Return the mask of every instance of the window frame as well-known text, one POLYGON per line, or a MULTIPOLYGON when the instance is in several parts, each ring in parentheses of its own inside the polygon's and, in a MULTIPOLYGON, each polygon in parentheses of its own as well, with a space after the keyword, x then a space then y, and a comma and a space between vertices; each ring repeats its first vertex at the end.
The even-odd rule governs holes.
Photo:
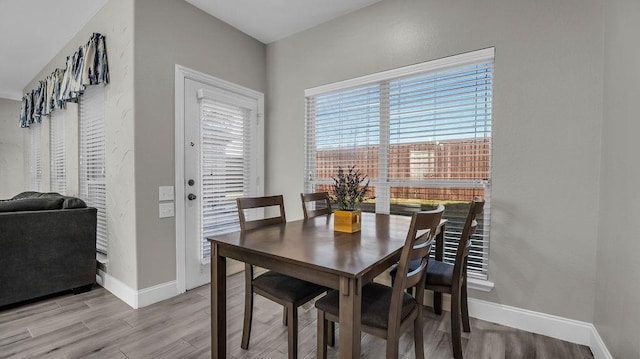
MULTIPOLYGON (((200 157, 199 182, 201 194, 199 226, 201 242, 200 249, 200 259, 202 264, 209 264, 211 260, 211 246, 207 238, 212 236, 235 232, 240 230, 240 224, 235 206, 235 199, 231 201, 221 201, 210 198, 216 186, 227 185, 224 181, 229 179, 221 179, 215 183, 205 184, 203 173, 209 172, 212 170, 210 161, 243 161, 242 180, 242 196, 257 196, 262 195, 262 186, 258 184, 262 167, 258 166, 260 149, 259 144, 264 140, 257 137, 261 135, 260 120, 261 116, 259 99, 242 94, 229 91, 212 85, 211 88, 201 89, 197 91, 198 106, 200 111, 198 136, 200 141, 199 148, 203 153, 206 147, 215 145, 221 145, 224 141, 207 141, 209 146, 205 145, 205 135, 210 136, 214 135, 215 131, 206 131, 204 127, 220 126, 220 118, 212 115, 206 117, 205 112, 212 112, 214 107, 225 108, 230 112, 238 110, 242 113, 242 120, 236 120, 235 125, 242 124, 242 134, 233 140, 242 139, 243 154, 235 157, 227 153, 224 157, 218 154, 205 157, 201 152, 200 157), (225 202, 235 208, 225 214, 232 214, 232 219, 224 224, 232 227, 223 229, 218 228, 205 231, 204 225, 215 226, 217 219, 208 223, 204 217, 208 214, 212 214, 216 210, 207 210, 206 206, 216 207, 225 202)), ((232 130, 227 129, 230 133, 218 132, 218 134, 231 135, 232 130)), ((238 196, 236 193, 230 197, 238 196)))
MULTIPOLYGON (((378 83, 380 87, 380 93, 389 92, 389 84, 395 79, 428 73, 433 73, 480 63, 491 62, 492 73, 495 54, 494 47, 435 60, 325 85, 307 89, 304 93, 306 101, 305 118, 305 147, 304 186, 306 192, 314 192, 317 185, 330 185, 333 180, 315 178, 316 158, 316 144, 315 134, 316 118, 309 110, 309 106, 316 106, 315 102, 311 103, 317 96, 335 93, 378 83)), ((381 97, 379 103, 380 120, 379 124, 381 133, 377 156, 379 161, 377 178, 371 180, 371 185, 375 186, 376 192, 375 213, 390 213, 391 201, 391 189, 395 187, 432 188, 474 188, 484 190, 485 203, 485 213, 482 225, 485 227, 486 240, 483 238, 481 264, 482 270, 475 271, 469 270, 469 277, 486 282, 488 275, 490 220, 491 178, 491 155, 489 151, 489 178, 483 181, 469 180, 435 179, 416 179, 409 177, 405 179, 389 179, 389 162, 383 164, 384 160, 389 161, 390 138, 389 129, 390 118, 389 113, 389 99, 381 97)), ((493 114, 489 114, 489 124, 493 114)))

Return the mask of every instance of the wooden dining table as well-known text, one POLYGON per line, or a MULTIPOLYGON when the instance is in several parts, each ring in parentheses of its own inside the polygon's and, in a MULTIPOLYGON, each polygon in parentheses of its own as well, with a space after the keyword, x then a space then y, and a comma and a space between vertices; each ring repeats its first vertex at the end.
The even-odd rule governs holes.
MULTIPOLYGON (((212 246, 211 269, 211 312, 212 358, 226 358, 226 259, 231 258, 334 289, 340 291, 339 332, 339 358, 359 358, 361 349, 360 340, 361 288, 398 261, 409 227, 411 217, 406 216, 363 213, 361 231, 354 233, 334 232, 333 215, 289 222, 246 231, 237 232, 208 238, 212 246)), ((445 220, 440 223, 438 238, 442 243, 445 220)))

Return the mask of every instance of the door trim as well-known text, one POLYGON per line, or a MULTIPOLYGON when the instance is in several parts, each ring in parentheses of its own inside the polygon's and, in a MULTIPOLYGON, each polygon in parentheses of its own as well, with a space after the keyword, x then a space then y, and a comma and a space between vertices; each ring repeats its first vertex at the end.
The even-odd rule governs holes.
MULTIPOLYGON (((186 243, 185 232, 185 203, 186 197, 184 187, 186 182, 184 171, 184 138, 185 132, 184 125, 185 121, 184 116, 185 104, 184 100, 185 80, 189 79, 255 99, 258 103, 258 120, 264 124, 264 94, 259 92, 180 65, 176 64, 175 69, 175 188, 175 212, 176 244, 176 287, 178 294, 186 292, 186 258, 185 247, 186 243)), ((261 181, 263 177, 263 170, 259 170, 261 181)), ((259 127, 264 129, 264 125, 259 127)), ((259 146, 264 144, 260 142, 259 146)))

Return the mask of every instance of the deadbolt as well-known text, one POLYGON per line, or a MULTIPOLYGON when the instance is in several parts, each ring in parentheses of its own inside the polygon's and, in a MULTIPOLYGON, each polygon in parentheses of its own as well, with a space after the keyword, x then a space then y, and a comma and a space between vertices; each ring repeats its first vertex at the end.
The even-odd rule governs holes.
POLYGON ((196 183, 195 182, 193 179, 189 179, 188 181, 188 185, 191 186, 192 186, 196 183))

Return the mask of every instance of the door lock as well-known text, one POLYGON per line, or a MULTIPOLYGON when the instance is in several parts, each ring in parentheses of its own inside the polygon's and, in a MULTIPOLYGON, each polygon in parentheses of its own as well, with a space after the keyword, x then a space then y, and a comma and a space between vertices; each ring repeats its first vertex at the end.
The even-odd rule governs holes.
POLYGON ((188 185, 191 186, 192 186, 196 183, 195 182, 193 179, 189 179, 188 181, 188 185))
POLYGON ((188 194, 187 198, 190 200, 195 200, 197 198, 196 195, 192 194, 194 193, 189 193, 191 194, 188 194))

